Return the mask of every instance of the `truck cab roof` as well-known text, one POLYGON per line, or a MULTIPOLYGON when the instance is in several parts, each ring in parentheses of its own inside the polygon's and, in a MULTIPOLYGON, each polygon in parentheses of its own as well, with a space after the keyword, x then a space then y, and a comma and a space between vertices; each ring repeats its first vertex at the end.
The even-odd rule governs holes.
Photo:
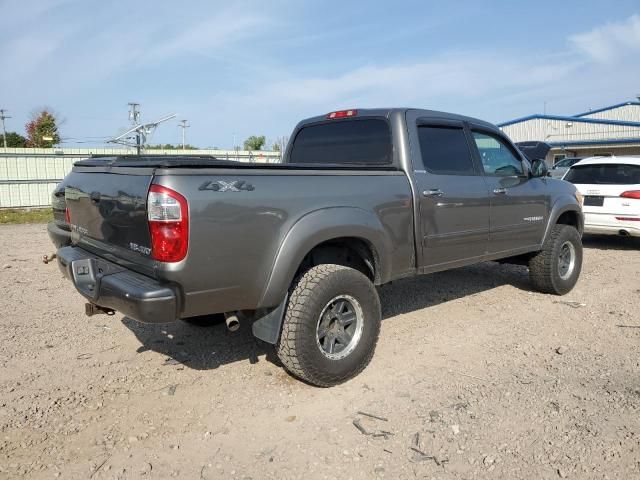
POLYGON ((355 113, 351 115, 338 117, 331 119, 330 114, 338 112, 330 112, 326 114, 307 118, 300 121, 296 127, 296 130, 306 125, 328 121, 345 120, 364 117, 377 117, 390 118, 396 115, 400 115, 404 116, 407 112, 412 111, 419 112, 420 116, 424 118, 429 118, 473 123, 494 130, 500 130, 495 125, 480 119, 457 114, 433 110, 407 107, 394 107, 392 108, 375 108, 361 109, 357 108, 337 111, 340 112, 346 112, 350 111, 355 113))

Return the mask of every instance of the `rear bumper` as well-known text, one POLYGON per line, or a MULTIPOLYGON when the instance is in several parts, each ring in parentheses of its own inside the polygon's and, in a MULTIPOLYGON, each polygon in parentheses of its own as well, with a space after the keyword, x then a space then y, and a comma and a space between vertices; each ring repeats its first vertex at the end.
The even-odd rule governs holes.
POLYGON ((51 240, 54 244, 56 248, 60 248, 71 244, 71 234, 70 230, 62 227, 59 223, 54 220, 48 223, 47 228, 48 234, 51 240))
POLYGON ((97 305, 115 310, 133 319, 147 323, 166 323, 175 321, 178 317, 178 295, 174 289, 153 279, 132 271, 96 256, 76 246, 66 246, 59 249, 57 253, 59 267, 66 278, 72 281, 77 290, 90 302, 97 305))
MULTIPOLYGON (((594 234, 605 234, 618 235, 622 231, 631 236, 640 236, 640 221, 628 221, 616 219, 616 216, 628 216, 625 214, 616 215, 585 212, 585 233, 594 234)), ((636 217, 633 215, 628 215, 631 217, 636 217)))

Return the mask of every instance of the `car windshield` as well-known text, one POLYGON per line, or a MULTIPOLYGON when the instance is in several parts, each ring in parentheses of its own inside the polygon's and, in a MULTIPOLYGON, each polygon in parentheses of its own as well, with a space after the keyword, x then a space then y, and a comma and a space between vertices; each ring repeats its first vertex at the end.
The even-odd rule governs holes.
POLYGON ((593 164, 589 165, 580 165, 574 166, 569 170, 563 180, 576 184, 592 184, 615 185, 625 185, 640 184, 640 165, 622 164, 593 164))

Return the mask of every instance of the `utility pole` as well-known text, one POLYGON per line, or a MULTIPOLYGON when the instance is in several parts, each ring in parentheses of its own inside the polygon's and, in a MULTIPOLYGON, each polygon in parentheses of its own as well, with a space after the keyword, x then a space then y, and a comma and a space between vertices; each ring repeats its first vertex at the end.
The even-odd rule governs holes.
POLYGON ((189 122, 185 119, 182 120, 181 119, 178 126, 182 128, 182 150, 185 150, 185 130, 191 126, 186 123, 189 122))
POLYGON ((1 109, 0 110, 0 119, 2 123, 3 141, 5 153, 7 149, 6 131, 5 124, 5 119, 12 118, 12 117, 5 115, 6 111, 7 110, 1 109))
MULTIPOLYGON (((135 126, 139 124, 140 114, 141 116, 140 107, 140 103, 130 102, 128 103, 129 109, 129 117, 131 121, 132 126, 135 126)), ((139 156, 141 152, 141 141, 139 132, 136 132, 136 152, 139 156)))

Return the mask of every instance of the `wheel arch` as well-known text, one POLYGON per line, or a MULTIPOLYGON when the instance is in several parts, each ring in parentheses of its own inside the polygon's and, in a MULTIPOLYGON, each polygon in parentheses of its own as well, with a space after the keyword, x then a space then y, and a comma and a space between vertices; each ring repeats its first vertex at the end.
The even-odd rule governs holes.
POLYGON ((389 278, 391 267, 388 262, 391 250, 391 242, 383 226, 373 213, 356 207, 332 207, 311 212, 296 222, 287 233, 278 251, 260 302, 260 307, 268 307, 279 304, 284 297, 297 273, 303 268, 321 263, 336 263, 354 267, 361 271, 377 284, 384 283, 389 278), (352 252, 352 259, 345 258, 346 262, 340 261, 345 252, 352 252), (367 268, 362 268, 363 263, 367 268))
POLYGON ((562 224, 571 225, 577 228, 580 235, 582 235, 584 228, 584 218, 581 207, 578 203, 576 198, 572 195, 566 195, 559 197, 553 204, 546 227, 543 239, 542 244, 546 242, 555 224, 562 224))

